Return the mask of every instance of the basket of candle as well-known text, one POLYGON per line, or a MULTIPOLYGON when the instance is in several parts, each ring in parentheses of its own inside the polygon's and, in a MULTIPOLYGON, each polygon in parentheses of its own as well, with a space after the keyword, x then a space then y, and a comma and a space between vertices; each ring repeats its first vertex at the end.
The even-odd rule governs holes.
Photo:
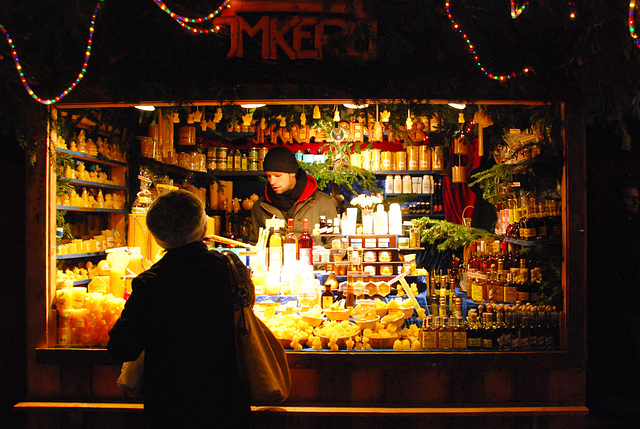
POLYGON ((333 350, 342 349, 348 349, 349 341, 352 348, 355 343, 355 338, 360 332, 360 328, 357 324, 344 320, 342 321, 326 321, 319 327, 314 330, 314 335, 321 339, 322 348, 328 348, 333 350))
POLYGON ((368 318, 365 316, 361 317, 357 317, 354 319, 356 324, 360 327, 361 330, 369 329, 373 329, 377 326, 376 325, 380 319, 380 317, 376 315, 372 318, 368 318))
POLYGON ((372 333, 368 338, 370 346, 373 348, 379 349, 392 348, 395 341, 399 338, 397 333, 393 332, 389 332, 385 329, 382 329, 377 332, 372 333))
POLYGON ((288 348, 295 348, 293 342, 295 338, 300 345, 304 344, 313 332, 313 328, 297 314, 291 315, 277 315, 265 321, 266 326, 271 330, 283 347, 288 348))
POLYGON ((393 325, 397 328, 401 328, 404 322, 404 313, 401 311, 394 311, 396 312, 391 312, 379 320, 384 326, 393 325))
POLYGON ((345 309, 325 309, 324 312, 326 316, 329 321, 348 321, 350 315, 349 310, 345 309))
POLYGON ((321 325, 324 320, 323 311, 319 306, 314 306, 314 307, 305 312, 299 312, 299 316, 300 316, 302 320, 309 324, 311 327, 315 328, 321 325))

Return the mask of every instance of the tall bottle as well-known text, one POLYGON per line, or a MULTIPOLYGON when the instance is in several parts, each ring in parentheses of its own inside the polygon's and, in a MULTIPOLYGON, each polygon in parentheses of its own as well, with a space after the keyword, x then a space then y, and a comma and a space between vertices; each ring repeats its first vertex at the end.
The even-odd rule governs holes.
POLYGON ((520 260, 520 267, 518 271, 517 288, 517 301, 525 302, 530 300, 530 290, 529 271, 526 265, 526 261, 523 257, 520 260))
POLYGON ((495 326, 493 322, 493 314, 489 312, 482 313, 482 348, 486 350, 493 350, 497 349, 497 338, 495 326))
POLYGON ((271 236, 269 240, 269 260, 270 270, 273 266, 274 269, 282 267, 283 261, 283 250, 282 243, 283 239, 281 234, 279 233, 279 229, 274 228, 274 231, 271 236))
POLYGON ((292 218, 288 219, 287 231, 283 241, 283 260, 284 264, 292 263, 297 260, 297 249, 298 241, 295 235, 294 230, 294 222, 292 218))
POLYGON ((437 332, 438 350, 453 350, 453 332, 449 324, 447 316, 439 316, 440 321, 437 332))
POLYGON ((520 222, 519 233, 519 237, 521 240, 532 241, 536 240, 536 233, 535 210, 533 206, 529 206, 525 211, 525 215, 521 218, 520 222))
POLYGON ((479 325, 477 317, 477 312, 474 310, 470 310, 468 314, 467 321, 467 348, 471 350, 477 350, 481 349, 482 343, 482 332, 479 325))
POLYGON ((305 264, 313 265, 313 240, 309 232, 309 223, 308 219, 304 218, 302 222, 303 227, 303 231, 298 239, 298 259, 305 264))
POLYGON ((453 343, 453 350, 463 350, 467 348, 467 331, 464 325, 461 315, 455 314, 452 319, 453 343))
MULTIPOLYGON (((388 233, 392 235, 402 235, 402 222, 403 224, 401 208, 398 203, 393 203, 389 205, 388 218, 388 233)), ((420 247, 416 245, 415 247, 420 247)))
POLYGON ((420 333, 421 337, 421 345, 423 350, 437 350, 437 333, 436 329, 434 325, 434 316, 429 314, 423 321, 422 328, 420 333))

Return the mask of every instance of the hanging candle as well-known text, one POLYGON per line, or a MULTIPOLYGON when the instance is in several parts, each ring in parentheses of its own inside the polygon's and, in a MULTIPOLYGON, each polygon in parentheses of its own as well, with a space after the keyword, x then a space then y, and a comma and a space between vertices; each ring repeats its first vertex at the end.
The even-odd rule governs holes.
POLYGON ((213 119, 214 123, 219 123, 221 120, 223 116, 222 108, 218 107, 215 114, 213 119))
POLYGON ((303 128, 306 124, 306 116, 304 112, 302 112, 300 116, 300 123, 303 128))
POLYGON ((376 120, 374 123, 373 128, 371 132, 371 141, 382 141, 383 137, 383 133, 382 126, 379 120, 379 116, 378 107, 376 104, 376 120))
POLYGON ((315 105, 313 109, 313 113, 312 118, 318 120, 316 119, 321 119, 321 115, 319 106, 317 105, 315 105))
POLYGON ((339 111, 340 110, 336 109, 334 115, 333 121, 335 122, 339 122, 341 120, 339 111))
POLYGON ((412 123, 413 125, 411 118, 410 109, 408 109, 408 115, 406 120, 406 124, 407 130, 410 130, 412 127, 412 123))

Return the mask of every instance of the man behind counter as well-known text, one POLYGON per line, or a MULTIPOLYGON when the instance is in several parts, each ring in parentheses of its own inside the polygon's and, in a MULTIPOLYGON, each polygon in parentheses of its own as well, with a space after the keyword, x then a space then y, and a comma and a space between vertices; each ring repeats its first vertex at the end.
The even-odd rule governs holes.
MULTIPOLYGON (((327 219, 334 219, 337 215, 335 200, 327 194, 319 190, 315 178, 307 174, 299 165, 293 152, 285 146, 279 146, 271 149, 266 155, 263 162, 263 167, 269 184, 265 190, 265 194, 252 206, 252 228, 249 242, 257 243, 259 229, 266 226, 266 220, 275 217, 286 221, 290 218, 294 219, 294 231, 297 237, 302 231, 302 220, 307 218, 311 229, 318 222, 321 215, 325 215, 327 219)), ((316 238, 316 244, 321 244, 316 238)))

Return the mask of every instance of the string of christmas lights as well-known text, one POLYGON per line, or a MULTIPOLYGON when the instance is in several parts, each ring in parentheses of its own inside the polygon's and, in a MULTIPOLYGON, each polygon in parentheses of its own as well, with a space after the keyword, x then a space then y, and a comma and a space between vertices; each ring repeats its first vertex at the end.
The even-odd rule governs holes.
POLYGON ((511 12, 511 17, 516 20, 519 16, 524 10, 529 3, 530 2, 526 1, 520 6, 516 6, 515 2, 514 0, 510 0, 511 12))
POLYGON ((629 4, 629 16, 628 21, 629 31, 631 36, 634 40, 634 42, 639 49, 640 47, 640 40, 638 36, 635 31, 635 11, 636 7, 635 0, 631 0, 629 4))
POLYGON ((206 16, 195 18, 183 17, 171 11, 162 0, 153 0, 160 9, 166 13, 184 28, 193 33, 200 34, 216 33, 221 28, 218 26, 214 26, 211 28, 197 28, 189 24, 201 24, 216 17, 218 15, 226 8, 230 7, 230 1, 225 1, 213 12, 206 16))
MULTIPOLYGON (((467 45, 467 50, 470 52, 478 67, 485 75, 491 79, 499 81, 506 81, 521 75, 525 75, 531 72, 532 68, 525 68, 520 72, 513 72, 507 75, 496 75, 487 71, 480 61, 474 46, 468 36, 463 31, 460 25, 455 20, 450 10, 450 1, 446 0, 445 3, 445 7, 447 15, 451 22, 453 28, 460 33, 467 45)), ((522 9, 524 9, 523 5, 522 9)))
POLYGON ((94 27, 97 15, 101 7, 103 0, 98 0, 98 2, 92 16, 84 62, 82 68, 75 81, 65 90, 56 97, 52 99, 43 99, 35 94, 28 84, 23 72, 22 67, 19 61, 18 55, 12 40, 8 32, 4 26, 0 24, 0 28, 5 35, 8 42, 11 48, 11 53, 14 59, 14 62, 22 83, 28 93, 33 99, 42 104, 49 105, 58 102, 72 91, 82 79, 87 70, 89 59, 91 53, 92 41, 94 33, 94 27))

